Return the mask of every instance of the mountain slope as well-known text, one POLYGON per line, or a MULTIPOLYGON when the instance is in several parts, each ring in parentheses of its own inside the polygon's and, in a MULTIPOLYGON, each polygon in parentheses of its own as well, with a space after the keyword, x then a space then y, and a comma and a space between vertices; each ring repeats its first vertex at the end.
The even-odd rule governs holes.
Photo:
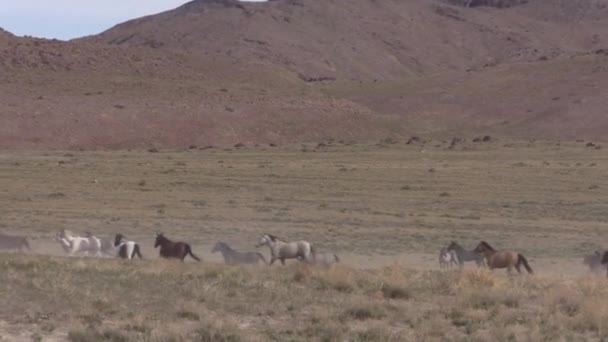
POLYGON ((463 8, 446 5, 441 1, 299 0, 272 1, 265 3, 241 3, 237 1, 220 1, 198 0, 159 15, 139 19, 119 25, 97 36, 84 40, 124 46, 148 46, 161 49, 189 51, 205 59, 219 59, 260 64, 278 64, 307 78, 332 77, 344 79, 397 79, 410 76, 457 70, 514 61, 534 61, 540 58, 566 56, 595 49, 602 44, 600 37, 608 35, 608 1, 571 1, 536 0, 507 9, 463 8))
POLYGON ((376 0, 277 0, 267 3, 248 4, 227 0, 197 0, 171 11, 123 23, 99 35, 65 42, 16 37, 0 30, 0 142, 2 149, 74 149, 174 147, 215 144, 317 142, 326 139, 365 140, 425 135, 441 138, 487 134, 518 138, 581 139, 606 140, 608 72, 607 34, 608 0, 584 1, 533 0, 507 8, 453 6, 449 0, 384 1, 376 0))

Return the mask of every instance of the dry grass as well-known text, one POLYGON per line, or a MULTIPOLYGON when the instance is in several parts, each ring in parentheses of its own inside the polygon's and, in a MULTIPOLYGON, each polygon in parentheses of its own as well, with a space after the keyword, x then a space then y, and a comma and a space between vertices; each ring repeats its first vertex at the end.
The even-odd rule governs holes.
POLYGON ((601 246, 608 209, 600 190, 608 187, 608 156, 604 150, 586 149, 583 143, 495 142, 484 144, 462 144, 449 150, 449 143, 433 142, 421 147, 399 143, 381 146, 329 144, 317 152, 302 152, 296 147, 149 153, 145 152, 14 154, 0 156, 0 177, 6 180, 0 200, 3 211, 2 230, 31 236, 34 255, 1 255, 0 334, 85 341, 179 341, 192 340, 261 341, 274 340, 365 341, 578 340, 606 338, 605 278, 585 278, 580 256, 601 246), (228 268, 211 263, 220 259, 207 251, 221 238, 240 249, 252 249, 257 234, 264 231, 291 239, 305 238, 314 242, 319 249, 338 253, 344 264, 330 271, 294 266, 265 268, 228 268), (518 249, 527 256, 538 275, 513 278, 481 271, 437 272, 436 251, 453 239, 470 246, 482 238, 498 246, 518 249), (131 264, 119 261, 39 256, 62 254, 52 237, 60 227, 79 232, 90 230, 106 236, 120 231, 141 242, 146 260, 131 264), (188 240, 206 261, 202 264, 179 264, 156 259, 150 240, 159 229, 180 240, 188 240))
POLYGON ((0 280, 4 287, 0 305, 12 308, 14 324, 41 335, 63 332, 69 341, 265 341, 269 340, 320 341, 410 341, 427 340, 448 341, 493 340, 499 341, 524 340, 579 340, 608 338, 608 304, 605 300, 608 292, 604 278, 582 278, 575 281, 543 276, 504 277, 485 271, 466 270, 462 272, 420 271, 391 267, 373 270, 359 270, 343 267, 331 271, 296 265, 279 268, 226 267, 222 266, 174 263, 159 260, 131 263, 109 260, 52 258, 37 256, 3 255, 0 260, 3 271, 0 280))

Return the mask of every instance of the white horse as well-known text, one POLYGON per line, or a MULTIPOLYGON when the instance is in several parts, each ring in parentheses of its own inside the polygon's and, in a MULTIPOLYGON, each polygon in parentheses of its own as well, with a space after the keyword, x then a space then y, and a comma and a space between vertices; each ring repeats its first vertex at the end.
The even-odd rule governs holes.
POLYGON ((88 237, 84 237, 76 236, 72 235, 70 231, 62 229, 57 236, 57 240, 59 241, 66 252, 71 256, 72 256, 79 252, 84 254, 88 254, 96 256, 101 256, 101 240, 93 236, 88 237), (69 247, 66 245, 69 244, 69 247))
POLYGON ((336 264, 340 262, 340 258, 336 254, 328 252, 323 252, 315 255, 315 265, 327 268, 331 268, 332 267, 336 264))
POLYGON ((278 258, 281 262, 283 266, 285 263, 285 259, 299 259, 300 261, 313 262, 315 261, 315 249, 309 242, 305 241, 286 242, 273 235, 267 234, 261 234, 255 248, 261 247, 265 245, 269 247, 271 255, 271 259, 268 265, 272 265, 278 258))
POLYGON ((136 256, 143 260, 140 250, 139 244, 133 241, 127 240, 125 236, 119 233, 115 235, 114 247, 117 252, 117 256, 124 259, 132 259, 136 256))
POLYGON ((450 268, 454 265, 458 265, 459 264, 458 257, 455 251, 454 250, 450 250, 446 248, 441 248, 440 252, 439 253, 439 259, 438 257, 440 267, 441 269, 450 268))

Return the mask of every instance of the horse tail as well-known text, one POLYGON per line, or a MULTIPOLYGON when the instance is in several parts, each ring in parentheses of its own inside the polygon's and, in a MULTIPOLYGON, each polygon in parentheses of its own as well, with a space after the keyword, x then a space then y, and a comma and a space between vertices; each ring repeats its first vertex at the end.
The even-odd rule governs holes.
POLYGON ((191 248, 189 244, 186 244, 186 251, 191 257, 197 261, 201 261, 201 259, 193 253, 191 248))
POLYGON ((137 256, 141 259, 143 259, 142 254, 141 255, 139 244, 136 243, 134 246, 134 249, 132 257, 137 256))
POLYGON ((268 262, 263 254, 258 252, 257 254, 256 252, 256 254, 262 262, 266 265, 268 265, 268 262))
POLYGON ((527 260, 522 254, 518 254, 518 264, 523 264, 523 265, 526 269, 529 272, 527 273, 533 274, 533 271, 529 264, 527 260))

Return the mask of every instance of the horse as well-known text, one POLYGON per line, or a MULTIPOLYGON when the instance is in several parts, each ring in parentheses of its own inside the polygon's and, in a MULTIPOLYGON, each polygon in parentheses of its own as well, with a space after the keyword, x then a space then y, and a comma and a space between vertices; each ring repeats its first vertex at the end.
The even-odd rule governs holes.
POLYGON ((125 236, 119 233, 120 234, 116 234, 113 246, 115 250, 118 249, 118 253, 117 254, 119 258, 126 259, 132 259, 137 256, 139 259, 143 259, 140 250, 139 244, 133 241, 127 240, 125 236))
POLYGON ((163 233, 159 233, 156 238, 154 248, 160 247, 160 256, 164 258, 175 258, 179 259, 183 262, 186 256, 189 255, 198 262, 202 260, 194 254, 189 244, 184 242, 174 242, 165 237, 163 233))
POLYGON ((444 247, 440 249, 438 260, 441 269, 451 268, 454 265, 459 265, 458 257, 455 251, 453 250, 448 250, 448 249, 444 247))
POLYGON ((481 241, 474 250, 475 253, 483 254, 490 269, 507 268, 508 272, 511 273, 513 266, 520 274, 521 272, 520 267, 523 265, 529 274, 533 274, 533 271, 525 257, 520 253, 512 251, 499 251, 495 249, 485 241, 481 241))
POLYGON ((26 250, 31 251, 29 243, 26 237, 9 235, 0 232, 0 250, 17 250, 22 251, 26 250))
POLYGON ((98 238, 94 236, 91 232, 86 232, 85 235, 88 238, 98 239, 100 242, 100 251, 101 255, 110 256, 116 256, 116 248, 114 244, 114 241, 110 238, 98 238))
POLYGON ((602 263, 602 252, 600 251, 596 251, 592 254, 590 254, 583 257, 583 264, 588 266, 590 271, 594 273, 599 273, 604 268, 605 268, 602 263))
POLYGON ((60 243, 61 246, 66 254, 69 254, 71 250, 71 244, 66 238, 62 237, 61 233, 59 232, 58 231, 55 237, 55 240, 60 243))
MULTIPOLYGON (((606 251, 606 253, 605 251, 601 260, 601 262, 603 265, 607 265, 608 266, 608 251, 606 251)), ((608 270, 607 271, 607 278, 608 276, 608 270)), ((608 267, 606 268, 608 269, 608 267)))
POLYGON ((75 253, 80 252, 87 254, 92 254, 96 256, 101 256, 101 241, 97 238, 93 236, 87 237, 73 236, 68 230, 62 229, 58 235, 59 238, 69 242, 69 247, 68 252, 72 257, 75 253))
POLYGON ((472 251, 467 250, 460 245, 454 241, 452 241, 447 248, 448 251, 455 251, 459 265, 463 267, 465 262, 475 261, 476 265, 479 267, 485 267, 484 257, 472 251))
POLYGON ((221 252, 225 263, 229 265, 246 264, 258 264, 261 262, 266 265, 267 263, 266 259, 262 253, 256 252, 243 252, 237 251, 233 249, 226 243, 220 241, 215 244, 212 250, 212 253, 221 252))
POLYGON ((320 267, 330 268, 336 264, 340 262, 340 258, 336 254, 328 252, 321 252, 323 253, 319 253, 315 254, 315 259, 314 261, 315 265, 322 266, 320 267))
POLYGON ((315 258, 315 249, 309 242, 301 240, 302 241, 288 242, 284 241, 273 235, 267 234, 261 234, 255 247, 258 248, 265 245, 269 247, 271 254, 271 259, 269 265, 271 265, 278 259, 280 260, 282 265, 285 265, 285 259, 293 259, 297 258, 301 261, 314 262, 315 258))

